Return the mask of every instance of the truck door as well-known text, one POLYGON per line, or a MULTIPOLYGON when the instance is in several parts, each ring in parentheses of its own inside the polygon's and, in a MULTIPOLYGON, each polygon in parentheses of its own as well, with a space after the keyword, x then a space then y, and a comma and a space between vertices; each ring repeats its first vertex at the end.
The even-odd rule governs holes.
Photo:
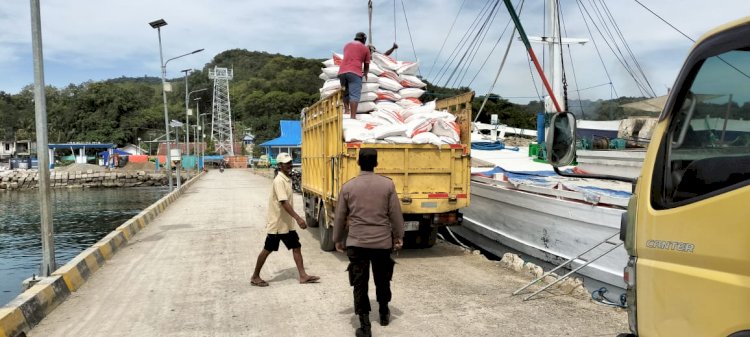
POLYGON ((640 336, 727 336, 740 331, 750 330, 750 199, 750 51, 748 37, 750 25, 743 28, 711 36, 695 47, 680 74, 652 140, 660 145, 650 149, 638 190, 635 237, 637 261, 636 265, 637 303, 637 329, 640 336))

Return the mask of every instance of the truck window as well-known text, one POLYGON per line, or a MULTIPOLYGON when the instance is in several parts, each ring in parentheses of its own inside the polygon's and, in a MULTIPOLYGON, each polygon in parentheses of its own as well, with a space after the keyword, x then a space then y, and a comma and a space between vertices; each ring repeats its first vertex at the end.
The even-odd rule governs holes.
POLYGON ((670 144, 661 148, 665 168, 655 172, 664 172, 662 191, 660 201, 664 208, 675 207, 694 202, 733 190, 750 184, 750 50, 740 49, 707 58, 700 67, 689 89, 679 107, 679 111, 673 115, 666 139, 671 140, 670 144))

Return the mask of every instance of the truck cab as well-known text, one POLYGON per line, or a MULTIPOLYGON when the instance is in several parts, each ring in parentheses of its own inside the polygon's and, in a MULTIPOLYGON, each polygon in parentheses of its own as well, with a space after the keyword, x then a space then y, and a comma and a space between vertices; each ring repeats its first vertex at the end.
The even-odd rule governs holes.
MULTIPOLYGON (((624 276, 627 286, 627 308, 631 336, 750 336, 750 37, 750 16, 713 30, 702 37, 691 50, 668 97, 651 140, 640 176, 634 186, 627 213, 623 217, 621 232, 629 257, 624 276)), ((575 120, 568 112, 553 116, 548 139, 553 165, 563 166, 575 152, 575 120)))

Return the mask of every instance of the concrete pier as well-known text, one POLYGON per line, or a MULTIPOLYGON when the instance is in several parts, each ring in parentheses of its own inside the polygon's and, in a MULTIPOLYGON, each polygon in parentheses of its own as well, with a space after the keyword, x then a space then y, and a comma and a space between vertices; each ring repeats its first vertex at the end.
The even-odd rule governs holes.
MULTIPOLYGON (((307 273, 322 277, 319 284, 299 284, 291 253, 283 247, 269 257, 261 275, 271 286, 263 288, 250 286, 250 278, 257 254, 262 249, 270 180, 244 169, 231 169, 221 173, 212 170, 197 180, 167 208, 136 234, 58 306, 28 332, 27 336, 352 336, 358 323, 353 312, 351 292, 345 270, 349 261, 343 254, 320 251, 317 229, 299 230, 307 273)), ((399 252, 393 282, 392 323, 382 328, 377 322, 377 312, 371 313, 373 335, 380 336, 592 336, 615 335, 627 330, 625 312, 567 295, 547 294, 526 302, 510 293, 531 279, 531 275, 502 268, 499 264, 446 243, 440 243, 431 249, 399 252)), ((373 308, 378 308, 371 280, 370 291, 373 308)), ((301 197, 296 195, 296 209, 301 212, 301 197)))

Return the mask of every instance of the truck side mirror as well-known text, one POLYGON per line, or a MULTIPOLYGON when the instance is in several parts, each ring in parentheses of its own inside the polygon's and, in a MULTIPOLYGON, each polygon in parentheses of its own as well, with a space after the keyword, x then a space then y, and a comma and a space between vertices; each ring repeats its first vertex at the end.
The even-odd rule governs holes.
POLYGON ((575 157, 575 149, 576 145, 575 136, 576 124, 574 114, 567 112, 561 112, 553 115, 550 121, 550 126, 548 131, 546 148, 547 152, 547 159, 550 164, 555 167, 567 166, 571 164, 575 157))

